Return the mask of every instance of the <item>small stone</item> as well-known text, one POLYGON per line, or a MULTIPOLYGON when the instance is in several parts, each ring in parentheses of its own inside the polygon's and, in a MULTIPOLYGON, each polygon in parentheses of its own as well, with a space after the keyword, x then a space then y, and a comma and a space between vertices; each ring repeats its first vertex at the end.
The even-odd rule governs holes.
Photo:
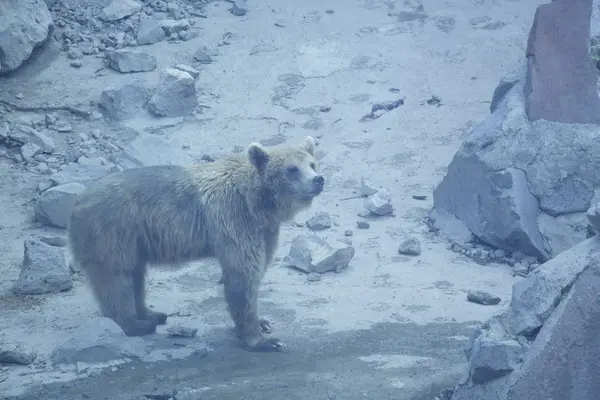
POLYGON ((194 53, 193 57, 194 61, 195 61, 201 64, 209 64, 213 62, 213 60, 214 52, 210 50, 207 46, 202 46, 194 53))
POLYGON ((76 48, 69 50, 68 54, 67 52, 68 59, 73 60, 81 59, 83 56, 83 54, 81 50, 76 48))
POLYGON ((408 237, 403 239, 400 244, 398 249, 398 253, 408 255, 417 256, 421 254, 421 244, 420 240, 414 237, 408 237))
POLYGON ((157 65, 156 58, 152 55, 143 52, 127 50, 122 50, 107 51, 107 58, 109 61, 109 67, 116 71, 123 73, 146 72, 155 70, 157 65))
POLYGON ((326 212, 319 212, 312 217, 306 221, 306 225, 313 230, 323 230, 332 227, 332 220, 330 214, 326 212))
POLYGON ((22 154, 23 159, 27 161, 30 160, 42 152, 42 150, 39 146, 34 143, 30 142, 29 142, 21 146, 20 150, 21 156, 22 154))
POLYGON ((137 40, 138 45, 147 45, 159 42, 166 38, 166 34, 158 21, 154 19, 150 18, 142 18, 138 27, 137 40))
POLYGON ((0 364, 8 364, 29 365, 34 362, 37 357, 37 353, 33 351, 27 351, 20 345, 10 348, 0 348, 0 364))
POLYGON ((186 72, 172 68, 168 68, 163 71, 157 88, 148 103, 148 108, 154 115, 162 117, 178 117, 188 115, 194 111, 198 105, 198 99, 195 84, 195 80, 186 72))
POLYGON ((372 183, 367 180, 363 178, 362 180, 361 178, 361 184, 359 189, 362 195, 367 196, 371 196, 375 194, 379 189, 375 187, 372 183))
POLYGON ((355 254, 355 249, 351 246, 335 247, 331 245, 323 239, 317 236, 299 235, 293 239, 286 261, 289 265, 308 273, 312 272, 323 273, 331 271, 339 272, 347 267, 355 254))
MULTIPOLYGON (((100 107, 105 110, 107 116, 112 119, 117 120, 125 120, 131 118, 141 111, 150 99, 151 93, 149 89, 144 86, 140 81, 132 81, 121 85, 111 84, 102 91, 99 103, 100 107)), ((75 159, 69 161, 75 161, 75 159)))
POLYGON ((231 13, 236 16, 243 16, 247 14, 248 10, 245 0, 230 0, 233 4, 230 10, 231 13))
POLYGON ((502 249, 497 249, 496 250, 495 249, 491 255, 493 259, 504 259, 502 258, 506 257, 506 251, 502 249))
POLYGON ((467 301, 483 305, 495 305, 499 304, 501 300, 500 297, 496 296, 484 291, 468 291, 467 296, 467 301))
POLYGON ((519 251, 515 251, 512 256, 516 261, 521 261, 525 258, 525 254, 523 252, 519 251))
POLYGON ((383 188, 378 190, 375 194, 365 200, 364 207, 366 209, 372 213, 381 216, 392 214, 394 209, 391 203, 391 197, 389 193, 386 189, 383 188))
POLYGON ((28 126, 23 124, 17 123, 11 131, 9 135, 10 139, 14 140, 22 144, 30 143, 31 142, 35 144, 41 148, 42 152, 47 153, 53 153, 56 147, 54 142, 51 138, 44 134, 28 126))
POLYGON ((345 230, 344 235, 349 237, 352 236, 353 236, 353 231, 349 229, 347 230, 345 230))
POLYGON ((312 273, 308 273, 307 277, 307 281, 310 282, 316 282, 321 281, 322 278, 320 274, 315 272, 310 272, 312 273))
POLYGON ((357 227, 360 229, 366 229, 370 228, 370 223, 369 223, 365 221, 358 220, 357 223, 357 227))
POLYGON ((167 19, 159 21, 160 26, 162 27, 165 32, 167 36, 176 36, 180 32, 186 30, 190 28, 190 23, 187 19, 177 20, 173 20, 167 19))
POLYGON ((526 263, 522 262, 518 262, 514 264, 513 269, 513 270, 515 274, 523 277, 527 277, 529 273, 529 267, 526 263))
POLYGON ((36 204, 35 209, 35 219, 45 224, 54 226, 65 229, 68 223, 74 203, 76 197, 86 189, 81 183, 68 183, 68 184, 57 186, 49 189, 44 192, 36 204))
POLYGON ((191 338, 195 337, 196 334, 198 330, 197 328, 191 328, 178 325, 168 327, 167 331, 168 335, 172 337, 182 337, 191 338))
POLYGON ((68 270, 63 249, 49 245, 40 241, 30 240, 24 241, 24 258, 19 276, 13 287, 13 292, 22 295, 33 295, 58 292, 72 289, 73 284, 71 276, 68 270))
POLYGON ((186 72, 192 76, 192 78, 196 79, 199 77, 200 73, 200 72, 192 67, 185 64, 178 64, 174 67, 177 69, 186 72))

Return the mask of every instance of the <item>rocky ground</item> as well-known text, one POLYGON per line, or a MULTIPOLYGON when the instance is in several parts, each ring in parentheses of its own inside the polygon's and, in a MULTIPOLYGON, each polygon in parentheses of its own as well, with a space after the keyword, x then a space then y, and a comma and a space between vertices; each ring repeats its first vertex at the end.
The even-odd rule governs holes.
MULTIPOLYGON (((433 205, 432 194, 466 135, 489 114, 491 97, 500 77, 522 62, 537 2, 455 1, 451 2, 355 0, 297 1, 284 0, 218 1, 157 1, 47 0, 55 26, 49 39, 31 58, 0 78, 0 210, 1 279, 0 284, 0 396, 31 399, 225 398, 311 398, 434 399, 442 389, 453 387, 467 365, 463 349, 474 327, 507 304, 513 283, 539 265, 536 257, 481 245, 453 246, 432 231, 426 220, 433 205), (149 303, 170 312, 169 322, 153 336, 131 341, 101 318, 82 276, 69 266, 64 230, 69 202, 88 182, 114 170, 147 164, 205 162, 242 150, 253 140, 268 146, 299 142, 307 133, 316 136, 327 189, 310 210, 284 229, 279 255, 261 290, 261 308, 290 350, 281 354, 252 354, 238 348, 222 298, 218 266, 212 262, 193 263, 176 270, 153 270, 149 284, 149 303), (317 235, 329 254, 351 248, 353 255, 337 266, 327 259, 305 271, 289 268, 287 256, 297 235, 317 235)), ((16 65, 14 59, 2 64, 2 73, 16 65)))

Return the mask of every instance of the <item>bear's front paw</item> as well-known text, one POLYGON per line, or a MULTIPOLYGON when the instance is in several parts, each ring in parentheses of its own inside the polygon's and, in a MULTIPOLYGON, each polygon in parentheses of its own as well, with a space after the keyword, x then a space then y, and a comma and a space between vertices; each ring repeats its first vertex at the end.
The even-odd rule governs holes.
POLYGON ((270 323, 268 320, 264 319, 260 319, 259 321, 259 325, 262 332, 266 334, 270 334, 272 332, 272 328, 270 323))
POLYGON ((143 336, 153 334, 156 332, 157 325, 156 321, 148 319, 149 320, 142 320, 135 318, 128 318, 119 324, 127 336, 143 336))
POLYGON ((248 350, 254 352, 282 352, 286 347, 284 343, 280 340, 276 338, 271 338, 267 339, 262 337, 245 340, 245 345, 248 350))

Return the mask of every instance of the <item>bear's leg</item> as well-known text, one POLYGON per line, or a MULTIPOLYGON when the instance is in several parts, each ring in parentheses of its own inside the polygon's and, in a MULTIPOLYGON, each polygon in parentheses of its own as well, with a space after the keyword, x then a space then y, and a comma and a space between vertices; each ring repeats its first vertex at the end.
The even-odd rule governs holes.
POLYGON ((138 319, 143 320, 152 320, 158 325, 162 325, 166 324, 167 314, 157 311, 152 310, 146 306, 146 301, 145 280, 147 267, 145 263, 139 263, 136 267, 133 272, 134 297, 137 315, 138 319))
POLYGON ((141 336, 154 333, 157 325, 154 321, 148 320, 142 320, 137 317, 137 313, 134 292, 134 277, 133 272, 122 268, 118 269, 107 268, 106 266, 81 266, 85 270, 93 290, 95 297, 99 304, 103 316, 110 318, 118 324, 123 330, 127 336, 141 336))
POLYGON ((263 333, 266 329, 270 331, 270 324, 265 320, 258 318, 257 309, 258 288, 260 281, 259 269, 246 265, 243 271, 238 265, 235 269, 228 265, 224 265, 224 275, 225 297, 227 302, 229 311, 235 324, 238 337, 243 341, 248 350, 253 351, 281 351, 285 345, 278 338, 264 338, 263 333))

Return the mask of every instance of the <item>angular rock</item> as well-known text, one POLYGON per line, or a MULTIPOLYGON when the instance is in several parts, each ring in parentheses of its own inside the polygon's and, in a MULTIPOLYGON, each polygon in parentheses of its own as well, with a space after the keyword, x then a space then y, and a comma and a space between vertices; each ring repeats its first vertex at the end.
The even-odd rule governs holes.
POLYGON ((20 152, 24 160, 28 161, 38 154, 42 153, 42 149, 37 145, 34 143, 30 142, 25 144, 20 148, 20 152))
MULTIPOLYGON (((494 317, 477 332, 467 354, 470 359, 469 378, 464 380, 454 389, 452 400, 519 400, 532 398, 549 399, 563 399, 596 400, 600 389, 600 382, 597 378, 600 365, 600 337, 598 333, 600 321, 600 254, 597 249, 600 244, 600 237, 593 237, 560 254, 554 259, 539 267, 535 272, 545 270, 546 282, 540 282, 522 297, 538 300, 536 289, 544 291, 544 284, 552 287, 551 293, 541 294, 542 301, 511 303, 509 308, 498 317, 494 317), (517 314, 530 316, 530 321, 538 320, 528 330, 537 332, 533 341, 528 341, 526 352, 520 355, 513 339, 526 342, 515 336, 515 332, 527 333, 522 324, 515 330, 515 321, 506 318, 517 314), (485 352, 481 352, 482 343, 494 343, 485 352), (509 340, 511 345, 501 349, 498 344, 509 340), (559 283, 552 281, 554 273, 560 274, 559 283), (476 379, 471 379, 473 373, 479 367, 476 379), (503 328, 508 327, 508 334, 503 328)), ((523 282, 535 279, 530 276, 523 282)))
POLYGON ((476 384, 481 384, 508 374, 518 367, 524 352, 522 346, 515 340, 494 340, 483 335, 475 340, 471 353, 470 362, 470 373, 472 382, 476 384))
POLYGON ((41 236, 39 240, 49 245, 59 247, 66 247, 68 244, 66 237, 60 236, 41 236))
POLYGON ((443 180, 434 191, 434 209, 430 215, 437 229, 464 233, 467 229, 481 240, 495 247, 513 252, 518 251, 545 260, 584 240, 586 235, 573 221, 583 215, 590 206, 596 188, 600 187, 600 174, 595 173, 600 167, 600 127, 594 125, 555 123, 543 119, 529 122, 525 113, 522 78, 506 94, 492 114, 473 130, 454 157, 443 180))
POLYGON ((60 171, 50 176, 50 179, 54 185, 64 185, 70 183, 79 183, 86 186, 111 172, 118 170, 114 165, 92 166, 88 166, 76 163, 69 163, 60 171))
POLYGON ((188 65, 184 64, 176 64, 175 68, 180 70, 186 72, 196 80, 199 76, 200 75, 200 71, 188 65))
POLYGON ((106 111, 106 114, 109 118, 120 121, 131 118, 140 112, 147 104, 151 96, 151 91, 142 83, 138 81, 131 81, 121 85, 111 84, 102 91, 99 103, 99 106, 106 111))
POLYGON ((590 26, 592 10, 592 0, 556 0, 550 3, 538 6, 530 33, 527 48, 528 68, 525 89, 527 115, 531 121, 541 119, 566 123, 600 123, 600 98, 597 91, 598 72, 589 54, 590 26))
POLYGON ((28 365, 32 363, 37 357, 37 352, 33 351, 28 351, 23 348, 24 347, 19 345, 12 348, 0 348, 0 364, 9 364, 28 365))
POLYGON ((195 61, 201 64, 209 64, 213 62, 213 57, 217 56, 216 51, 215 51, 211 49, 206 46, 202 46, 194 53, 193 57, 194 61, 195 61))
POLYGON ((189 115, 195 110, 198 105, 198 99, 194 79, 186 72, 172 68, 168 68, 163 71, 158 85, 148 104, 148 108, 154 115, 162 117, 176 117, 189 115))
POLYGON ((24 63, 32 54, 33 50, 45 42, 49 35, 53 22, 52 17, 44 0, 2 0, 0 3, 0 75, 16 69, 24 63))
POLYGON ((245 0, 230 0, 233 4, 230 10, 231 13, 236 16, 243 16, 247 14, 248 10, 245 0))
POLYGON ((51 138, 35 129, 23 124, 15 123, 11 128, 9 134, 9 138, 23 144, 32 143, 39 147, 43 153, 52 153, 55 148, 55 143, 51 138))
POLYGON ((563 295, 588 265, 592 256, 600 242, 600 237, 595 236, 577 246, 578 252, 568 250, 548 261, 529 274, 526 279, 516 282, 513 286, 510 308, 502 317, 503 323, 509 333, 515 336, 521 335, 529 337, 535 336, 540 328, 553 311, 563 295))
POLYGON ((19 276, 13 287, 13 291, 17 294, 24 295, 33 295, 58 292, 70 290, 73 285, 72 279, 67 267, 65 256, 63 250, 57 247, 51 246, 40 241, 30 240, 24 241, 24 257, 23 262, 19 276))
POLYGON ((347 267, 349 263, 355 254, 355 249, 351 246, 341 246, 333 247, 325 240, 317 236, 299 235, 293 239, 286 261, 289 265, 308 273, 316 272, 317 273, 323 273, 331 271, 339 272, 347 267))
POLYGON ((361 178, 361 184, 359 189, 362 195, 367 196, 371 196, 375 194, 380 188, 376 188, 376 186, 367 180, 363 178, 362 180, 361 178))
POLYGON ((69 183, 67 184, 53 187, 45 191, 38 200, 35 207, 35 216, 36 220, 45 224, 55 226, 66 230, 76 196, 85 190, 85 186, 79 183, 69 183))
POLYGON ((147 45, 159 42, 166 38, 165 32, 158 21, 154 19, 150 18, 141 18, 140 21, 139 28, 138 26, 137 41, 138 45, 147 45))
POLYGON ((71 363, 81 362, 88 363, 96 363, 105 362, 126 357, 143 357, 146 353, 146 345, 143 339, 139 337, 127 337, 123 330, 111 319, 102 317, 98 317, 84 323, 80 326, 62 343, 55 347, 51 355, 51 359, 54 364, 71 363))
POLYGON ((500 297, 496 296, 484 291, 468 291, 467 296, 467 301, 483 305, 495 305, 499 304, 501 300, 500 297))
POLYGON ((122 73, 142 72, 153 71, 157 65, 156 58, 152 55, 146 53, 135 51, 120 49, 107 52, 107 58, 109 61, 110 68, 122 73))
POLYGON ((188 165, 193 162, 192 158, 176 143, 170 143, 162 137, 158 135, 148 134, 141 134, 135 139, 124 149, 123 153, 119 159, 119 163, 126 168, 130 168, 153 165, 188 165))
POLYGON ((312 217, 306 221, 306 225, 313 230, 323 230, 331 227, 333 222, 331 217, 329 213, 325 212, 319 212, 312 217))
POLYGON ((417 256, 421 254, 421 244, 420 240, 415 237, 406 237, 401 240, 398 249, 398 253, 401 254, 409 255, 413 256, 417 256))
POLYGON ((190 28, 190 23, 187 19, 175 20, 169 19, 159 21, 159 25, 163 28, 167 36, 175 35, 181 32, 190 28))
POLYGON ((103 8, 99 16, 101 20, 109 22, 116 21, 122 19, 131 15, 137 12, 141 11, 142 4, 134 0, 112 0, 107 6, 103 8))
POLYGON ((192 328, 176 325, 168 328, 167 327, 167 332, 169 336, 176 337, 183 337, 190 338, 195 337, 196 334, 198 330, 197 328, 192 328))
POLYGON ((365 200, 364 204, 364 208, 373 214, 380 216, 388 215, 392 213, 394 209, 391 203, 391 197, 389 193, 386 189, 382 188, 370 197, 365 200))

